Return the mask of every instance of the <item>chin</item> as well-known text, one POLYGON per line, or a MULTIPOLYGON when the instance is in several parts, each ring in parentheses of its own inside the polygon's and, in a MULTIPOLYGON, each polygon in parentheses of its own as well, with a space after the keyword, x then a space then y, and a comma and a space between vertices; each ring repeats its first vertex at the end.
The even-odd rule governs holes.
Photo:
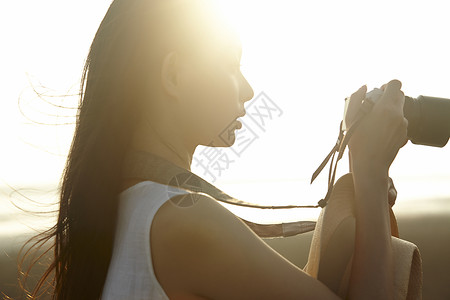
POLYGON ((221 133, 208 141, 209 142, 202 143, 202 145, 210 147, 230 147, 234 144, 236 140, 236 136, 235 129, 231 129, 221 133))
POLYGON ((213 133, 209 135, 209 138, 205 139, 203 143, 201 143, 202 145, 210 147, 230 147, 235 143, 236 139, 236 129, 235 122, 233 122, 227 126, 226 127, 226 128, 221 130, 221 131, 213 133))
POLYGON ((224 137, 218 136, 211 140, 207 143, 202 143, 202 145, 210 147, 231 147, 235 142, 236 138, 234 133, 227 137, 224 137))

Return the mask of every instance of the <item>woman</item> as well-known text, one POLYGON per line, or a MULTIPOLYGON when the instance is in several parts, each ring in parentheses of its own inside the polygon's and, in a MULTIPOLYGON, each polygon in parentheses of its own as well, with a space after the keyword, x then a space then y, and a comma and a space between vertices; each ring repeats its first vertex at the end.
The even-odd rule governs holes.
MULTIPOLYGON (((153 155, 189 172, 196 145, 227 147, 233 145, 235 138, 233 134, 224 139, 220 134, 231 126, 239 127, 234 120, 245 113, 243 104, 253 97, 253 90, 239 70, 241 51, 238 38, 207 2, 198 0, 114 0, 98 29, 85 64, 81 88, 81 98, 75 134, 62 181, 58 222, 46 237, 54 239, 54 260, 38 287, 42 286, 46 279, 53 279, 53 295, 54 299, 199 299, 339 299, 326 286, 289 262, 269 247, 244 223, 209 196, 174 188, 172 196, 160 192, 168 186, 155 181, 129 177, 123 180, 124 162, 128 151, 136 150, 153 155), (138 231, 141 239, 129 239, 128 226, 138 231), (118 243, 131 240, 142 245, 118 243)), ((357 226, 349 295, 349 299, 389 299, 392 294, 393 269, 387 196, 389 167, 399 150, 406 142, 406 123, 402 111, 404 98, 399 81, 393 80, 382 87, 384 94, 369 115, 354 134, 349 144, 357 204, 357 226)), ((352 95, 347 122, 352 123, 367 90, 363 86, 352 95)))

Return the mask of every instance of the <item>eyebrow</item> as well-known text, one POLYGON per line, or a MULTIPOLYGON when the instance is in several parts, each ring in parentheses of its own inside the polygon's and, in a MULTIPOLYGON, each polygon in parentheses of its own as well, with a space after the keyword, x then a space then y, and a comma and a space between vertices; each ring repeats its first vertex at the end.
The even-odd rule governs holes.
POLYGON ((225 51, 224 53, 228 55, 232 55, 233 57, 237 57, 238 60, 240 60, 242 56, 242 46, 240 42, 236 42, 234 41, 226 47, 226 51, 224 47, 223 51, 224 50, 225 51))

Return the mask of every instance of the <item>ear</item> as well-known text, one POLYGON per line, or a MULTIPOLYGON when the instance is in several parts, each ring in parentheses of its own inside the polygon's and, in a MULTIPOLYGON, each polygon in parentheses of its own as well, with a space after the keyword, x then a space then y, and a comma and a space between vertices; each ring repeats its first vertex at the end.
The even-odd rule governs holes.
POLYGON ((179 63, 180 63, 178 54, 174 51, 171 51, 165 56, 162 62, 161 71, 161 83, 164 91, 169 95, 176 98, 178 95, 178 91, 179 63))

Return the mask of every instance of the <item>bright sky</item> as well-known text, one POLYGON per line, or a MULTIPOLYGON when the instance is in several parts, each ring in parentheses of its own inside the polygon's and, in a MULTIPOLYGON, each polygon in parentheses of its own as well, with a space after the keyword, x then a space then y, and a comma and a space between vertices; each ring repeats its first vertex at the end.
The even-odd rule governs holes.
MULTIPOLYGON (((365 83, 370 90, 396 78, 402 81, 404 94, 414 97, 422 95, 450 98, 450 23, 448 1, 337 1, 327 0, 303 1, 221 0, 223 7, 240 31, 243 46, 242 71, 258 96, 262 91, 281 111, 281 115, 268 122, 263 130, 254 126, 248 116, 242 119, 259 137, 238 157, 229 149, 223 149, 234 161, 216 181, 217 185, 236 197, 251 201, 260 198, 281 204, 278 193, 282 188, 287 199, 295 189, 296 199, 308 199, 313 202, 326 191, 319 184, 318 193, 309 195, 308 180, 335 142, 339 123, 342 117, 344 99, 365 83), (252 186, 251 181, 258 181, 260 185, 252 186), (285 182, 283 187, 276 182, 285 182)), ((53 91, 48 95, 57 95, 77 91, 84 60, 93 37, 111 1, 91 0, 63 1, 51 0, 17 0, 0 3, 0 27, 2 37, 0 79, 2 98, 0 106, 0 180, 17 187, 58 182, 65 160, 65 156, 71 141, 73 127, 30 124, 21 114, 18 107, 18 99, 21 95, 21 107, 30 118, 43 123, 58 123, 73 122, 74 110, 54 110, 36 97, 32 90, 28 80, 38 87, 40 83, 53 91), (60 117, 45 116, 56 112, 60 117)), ((396 180, 414 179, 416 183, 403 192, 413 195, 423 193, 422 182, 434 178, 439 184, 439 195, 450 195, 448 184, 450 177, 450 146, 437 148, 407 144, 400 152, 391 169, 391 176, 396 180)), ((55 98, 55 103, 74 106, 77 98, 55 98)), ((202 177, 204 170, 193 165, 192 170, 202 177)), ((344 160, 340 166, 340 172, 348 171, 344 160)), ((195 154, 200 158, 201 146, 195 154)))

